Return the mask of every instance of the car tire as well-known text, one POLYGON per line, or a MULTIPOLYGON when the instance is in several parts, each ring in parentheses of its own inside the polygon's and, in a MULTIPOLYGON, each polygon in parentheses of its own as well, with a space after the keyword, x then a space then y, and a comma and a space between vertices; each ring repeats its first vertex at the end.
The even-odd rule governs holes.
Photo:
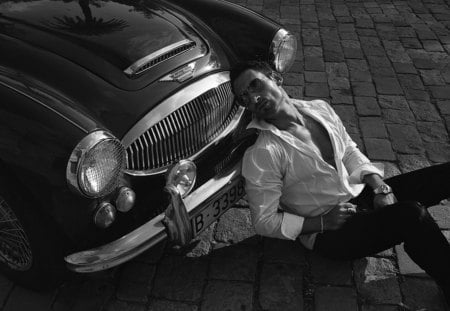
POLYGON ((61 282, 67 272, 64 265, 59 236, 53 229, 53 226, 43 216, 39 214, 38 208, 23 198, 27 195, 18 196, 16 191, 8 184, 4 180, 0 179, 0 270, 9 278, 16 283, 35 290, 46 290, 54 287, 61 282))

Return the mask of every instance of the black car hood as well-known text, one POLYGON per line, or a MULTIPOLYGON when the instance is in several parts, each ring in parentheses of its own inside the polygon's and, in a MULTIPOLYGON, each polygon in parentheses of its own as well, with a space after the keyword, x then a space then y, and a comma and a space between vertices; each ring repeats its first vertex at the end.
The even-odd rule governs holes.
POLYGON ((156 67, 148 72, 137 77, 130 77, 125 74, 124 70, 140 59, 175 43, 183 41, 195 42, 195 47, 183 56, 184 63, 204 55, 207 48, 204 42, 192 28, 182 22, 164 8, 154 2, 82 0, 77 1, 33 0, 31 1, 4 1, 0 3, 0 27, 7 22, 14 22, 12 27, 2 27, 10 35, 68 59, 91 71, 116 86, 128 90, 139 89, 147 85, 165 73, 163 69, 156 67))

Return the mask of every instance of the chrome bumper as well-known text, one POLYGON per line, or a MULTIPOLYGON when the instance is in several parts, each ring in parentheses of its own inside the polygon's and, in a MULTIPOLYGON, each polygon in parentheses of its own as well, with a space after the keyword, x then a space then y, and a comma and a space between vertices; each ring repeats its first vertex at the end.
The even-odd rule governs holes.
MULTIPOLYGON (((137 256, 167 237, 165 227, 161 221, 164 217, 164 212, 145 224, 119 239, 98 247, 83 251, 71 254, 65 257, 66 264, 69 270, 85 273, 103 270, 116 266, 129 260, 137 256)), ((240 176, 241 170, 241 163, 238 163, 225 175, 217 179, 211 179, 186 197, 183 201, 190 216, 200 209, 220 190, 236 178, 240 176)))

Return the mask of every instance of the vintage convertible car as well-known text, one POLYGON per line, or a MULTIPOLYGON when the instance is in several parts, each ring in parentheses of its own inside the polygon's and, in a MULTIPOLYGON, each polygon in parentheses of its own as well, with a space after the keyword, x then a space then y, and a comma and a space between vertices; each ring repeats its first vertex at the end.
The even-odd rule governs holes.
POLYGON ((175 244, 185 245, 245 194, 240 174, 240 160, 244 150, 254 141, 255 133, 246 131, 250 116, 234 102, 228 71, 238 60, 259 59, 268 61, 280 72, 286 71, 295 59, 296 41, 294 36, 275 22, 240 6, 220 0, 144 0, 138 1, 110 0, 12 0, 0 2, 0 265, 3 272, 17 282, 32 286, 55 280, 65 271, 90 272, 109 268, 131 259, 167 237, 175 244))

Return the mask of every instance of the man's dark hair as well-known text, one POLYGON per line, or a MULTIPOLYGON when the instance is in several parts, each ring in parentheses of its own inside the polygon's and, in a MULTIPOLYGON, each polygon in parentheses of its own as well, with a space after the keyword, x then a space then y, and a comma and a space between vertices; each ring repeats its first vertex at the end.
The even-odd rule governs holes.
POLYGON ((234 92, 234 82, 244 71, 248 70, 252 70, 259 71, 271 79, 274 75, 277 76, 280 74, 274 70, 267 62, 259 61, 252 60, 252 61, 239 62, 232 68, 230 72, 230 76, 233 94, 234 92))

